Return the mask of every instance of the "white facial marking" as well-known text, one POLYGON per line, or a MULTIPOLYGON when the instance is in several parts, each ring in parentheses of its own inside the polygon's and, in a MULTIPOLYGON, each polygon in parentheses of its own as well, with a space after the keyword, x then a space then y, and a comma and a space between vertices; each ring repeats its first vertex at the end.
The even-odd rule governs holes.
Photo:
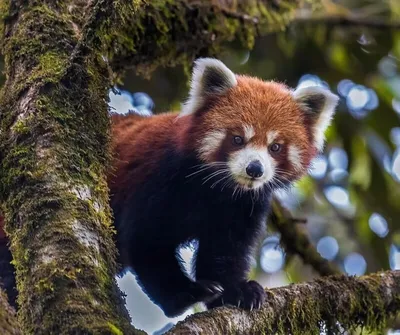
POLYGON ((243 188, 248 189, 256 189, 261 187, 267 182, 272 179, 275 173, 276 162, 269 154, 267 147, 256 147, 249 145, 247 147, 236 152, 231 155, 228 164, 233 177, 243 188), (264 174, 260 178, 253 180, 246 174, 246 169, 250 162, 255 160, 259 160, 264 168, 264 174))
POLYGON ((276 131, 269 131, 267 134, 267 144, 272 144, 274 141, 278 136, 278 132, 276 131))
POLYGON ((253 127, 249 125, 244 125, 244 129, 245 139, 247 143, 252 137, 254 137, 255 133, 255 131, 253 127))
POLYGON ((207 133, 206 135, 201 141, 199 149, 199 154, 202 159, 207 160, 209 157, 211 155, 219 148, 226 135, 226 131, 224 130, 217 130, 207 133))
POLYGON ((298 147, 292 144, 293 145, 289 145, 288 152, 288 156, 289 160, 293 166, 296 170, 300 171, 302 168, 301 152, 298 148, 298 147))

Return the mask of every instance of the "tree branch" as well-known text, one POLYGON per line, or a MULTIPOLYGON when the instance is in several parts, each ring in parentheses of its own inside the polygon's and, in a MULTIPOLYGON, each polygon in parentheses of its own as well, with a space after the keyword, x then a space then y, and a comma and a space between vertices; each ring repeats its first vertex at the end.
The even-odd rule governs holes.
POLYGON ((286 250, 290 253, 299 256, 305 264, 311 265, 321 276, 340 274, 340 271, 335 264, 323 258, 318 252, 311 242, 307 233, 296 221, 288 210, 284 208, 280 202, 274 199, 273 206, 273 213, 271 217, 271 222, 281 235, 281 241, 284 245, 286 250))
POLYGON ((225 43, 239 37, 245 46, 252 47, 256 35, 263 32, 283 30, 293 18, 295 9, 302 4, 305 0, 283 0, 275 3, 267 0, 240 1, 210 0, 203 1, 195 0, 176 0, 172 1, 151 0, 135 12, 127 10, 126 6, 121 6, 112 14, 113 20, 117 24, 106 37, 105 45, 108 45, 108 58, 113 69, 118 72, 123 69, 135 67, 138 72, 147 74, 160 65, 171 65, 182 64, 189 66, 195 57, 217 54, 225 43))
POLYGON ((320 329, 325 328, 325 333, 341 333, 342 329, 353 329, 360 326, 368 330, 378 330, 384 328, 388 319, 399 313, 400 307, 400 271, 389 271, 360 277, 333 276, 320 279, 308 283, 296 284, 270 290, 267 290, 267 301, 260 310, 249 312, 233 307, 224 307, 190 316, 170 330, 167 334, 197 334, 312 334, 320 334, 320 329))

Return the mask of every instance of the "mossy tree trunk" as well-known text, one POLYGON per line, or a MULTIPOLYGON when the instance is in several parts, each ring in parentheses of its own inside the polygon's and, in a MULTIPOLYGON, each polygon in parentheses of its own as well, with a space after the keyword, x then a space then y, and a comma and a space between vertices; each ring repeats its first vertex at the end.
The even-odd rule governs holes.
POLYGON ((71 15, 73 3, 56 2, 39 4, 35 1, 10 2, 4 50, 7 80, 1 92, 0 103, 0 151, 1 155, 0 192, 16 273, 19 296, 19 317, 24 333, 44 334, 107 333, 131 330, 128 314, 114 277, 116 271, 115 256, 105 172, 109 126, 106 98, 110 80, 107 66, 99 55, 84 45, 85 29, 81 24, 80 17, 71 15))
MULTIPOLYGON (((2 45, 6 68, 6 82, 0 94, 0 201, 3 210, 17 277, 20 326, 24 333, 47 334, 137 333, 129 323, 129 317, 114 278, 116 264, 105 174, 108 158, 109 119, 107 113, 107 92, 114 78, 130 66, 147 73, 158 65, 189 64, 195 56, 217 53, 223 42, 238 37, 250 47, 256 34, 282 28, 290 22, 294 10, 303 0, 285 0, 279 1, 253 0, 239 1, 221 0, 199 1, 191 0, 143 1, 139 0, 93 1, 20 1, 0 0, 0 17, 4 22, 2 45)), ((223 308, 203 315, 212 323, 223 321, 233 326, 225 329, 230 332, 246 332, 243 327, 249 324, 248 333, 252 329, 270 329, 268 322, 269 312, 248 314, 240 311, 241 318, 249 318, 247 323, 236 326, 229 322, 238 316, 229 309, 223 308), (222 312, 226 319, 219 318, 222 312)), ((299 250, 308 244, 306 240, 303 246, 294 246, 292 252, 298 252, 311 264, 318 264, 321 273, 335 273, 335 269, 324 263, 312 253, 299 250)), ((182 334, 182 329, 191 329, 196 333, 196 318, 188 320, 188 328, 181 324, 175 331, 182 334)), ((301 329, 305 315, 299 314, 298 320, 290 319, 293 329, 301 329)), ((398 303, 399 293, 398 289, 393 296, 398 303)), ((274 304, 279 308, 279 298, 274 304)), ((10 309, 10 321, 14 317, 10 309)), ((0 305, 5 300, 0 296, 0 305)))
POLYGON ((18 324, 15 311, 14 309, 10 307, 7 301, 7 297, 5 293, 0 289, 0 329, 3 335, 21 335, 21 330, 18 324))

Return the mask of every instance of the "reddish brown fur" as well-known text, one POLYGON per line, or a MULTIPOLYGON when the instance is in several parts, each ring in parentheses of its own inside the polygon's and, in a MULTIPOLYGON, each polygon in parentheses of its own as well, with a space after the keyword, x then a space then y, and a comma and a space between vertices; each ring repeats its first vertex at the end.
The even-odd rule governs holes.
MULTIPOLYGON (((129 189, 139 182, 145 179, 157 166, 158 159, 164 150, 166 143, 170 143, 179 151, 190 151, 197 150, 201 141, 207 133, 213 130, 227 130, 228 134, 244 136, 243 125, 252 125, 255 131, 255 136, 249 141, 256 146, 265 147, 267 143, 267 131, 279 131, 277 142, 283 144, 283 150, 280 155, 274 157, 279 163, 278 167, 288 172, 291 180, 300 177, 299 172, 295 172, 287 158, 287 149, 289 144, 294 144, 301 152, 302 163, 305 171, 316 151, 312 144, 309 129, 306 129, 306 121, 303 113, 286 86, 282 84, 273 82, 265 82, 256 78, 245 76, 237 76, 238 84, 217 99, 208 101, 203 108, 194 114, 177 118, 177 113, 170 113, 149 117, 142 117, 132 114, 125 116, 113 115, 113 147, 116 154, 113 171, 110 176, 111 192, 116 188, 120 190, 129 189), (132 174, 132 164, 138 165, 132 174)), ((221 160, 236 148, 232 146, 228 136, 210 160, 221 160)))
POLYGON ((166 143, 173 141, 177 148, 182 141, 182 131, 188 118, 175 121, 177 114, 175 113, 159 114, 153 117, 139 117, 133 113, 126 116, 113 115, 112 119, 113 123, 113 129, 112 138, 113 142, 112 149, 115 155, 113 168, 109 176, 109 181, 111 193, 122 197, 127 191, 145 179, 157 166, 159 158, 166 143), (136 168, 132 169, 134 163, 136 168), (141 176, 139 180, 137 176, 141 176))
MULTIPOLYGON (((270 131, 279 131, 277 141, 284 145, 284 150, 288 144, 295 144, 302 154, 302 163, 305 168, 309 165, 312 158, 317 153, 312 144, 311 132, 303 113, 293 98, 290 91, 285 85, 273 82, 265 82, 256 78, 245 76, 237 76, 238 84, 212 103, 210 108, 199 116, 202 120, 197 120, 191 135, 191 143, 196 146, 196 142, 208 132, 214 129, 226 129, 230 135, 238 135, 243 136, 243 125, 250 125, 254 127, 255 135, 249 142, 261 147, 267 146, 266 134, 270 131)), ((212 159, 220 157, 237 148, 231 146, 224 141, 219 152, 212 159)), ((294 177, 299 177, 298 173, 294 173, 293 168, 286 159, 282 159, 280 167, 292 172, 294 177)), ((286 158, 285 151, 283 151, 280 158, 286 158)), ((274 158, 279 160, 279 156, 274 158)))

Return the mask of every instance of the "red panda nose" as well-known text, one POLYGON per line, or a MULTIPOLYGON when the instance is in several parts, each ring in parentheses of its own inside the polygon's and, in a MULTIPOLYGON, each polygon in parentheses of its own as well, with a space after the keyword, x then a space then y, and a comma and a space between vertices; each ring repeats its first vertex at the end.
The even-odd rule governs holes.
POLYGON ((264 168, 260 161, 259 160, 255 160, 250 162, 246 169, 246 173, 252 178, 258 178, 262 176, 264 172, 264 168))

